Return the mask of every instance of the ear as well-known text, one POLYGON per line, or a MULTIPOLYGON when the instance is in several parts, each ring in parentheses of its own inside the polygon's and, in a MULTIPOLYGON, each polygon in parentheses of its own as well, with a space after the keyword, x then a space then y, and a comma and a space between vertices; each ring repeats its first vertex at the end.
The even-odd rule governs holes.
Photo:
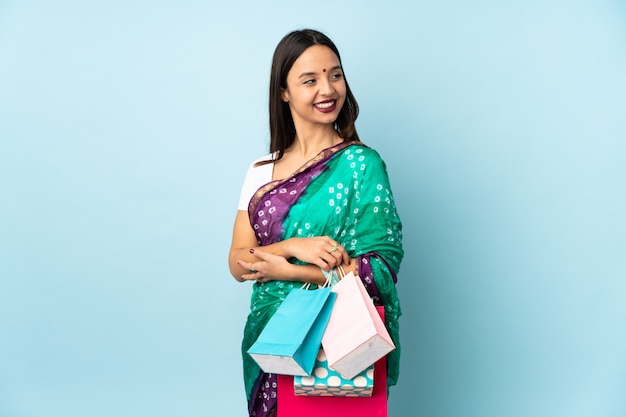
POLYGON ((281 100, 287 103, 289 102, 289 95, 287 89, 282 89, 281 87, 281 100))

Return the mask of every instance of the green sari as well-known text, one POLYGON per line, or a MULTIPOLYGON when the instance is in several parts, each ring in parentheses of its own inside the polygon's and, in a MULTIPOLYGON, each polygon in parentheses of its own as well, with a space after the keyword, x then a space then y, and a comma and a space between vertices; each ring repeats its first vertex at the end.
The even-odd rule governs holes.
MULTIPOLYGON (((385 165, 377 152, 359 142, 344 142, 323 151, 288 178, 268 183, 259 189, 250 201, 249 210, 250 221, 261 246, 296 237, 329 236, 344 246, 351 258, 356 258, 360 277, 376 304, 385 306, 385 323, 397 348, 387 356, 388 386, 396 384, 399 372, 400 346, 398 320, 401 312, 395 285, 396 275, 403 257, 402 240, 402 225, 397 213, 385 165)), ((254 343, 264 326, 291 289, 301 287, 302 283, 287 281, 271 281, 266 283, 254 283, 251 299, 250 311, 245 328, 242 346, 245 388, 250 402, 255 400, 258 391, 263 389, 263 373, 246 351, 254 343)), ((295 264, 301 261, 291 259, 295 264)))

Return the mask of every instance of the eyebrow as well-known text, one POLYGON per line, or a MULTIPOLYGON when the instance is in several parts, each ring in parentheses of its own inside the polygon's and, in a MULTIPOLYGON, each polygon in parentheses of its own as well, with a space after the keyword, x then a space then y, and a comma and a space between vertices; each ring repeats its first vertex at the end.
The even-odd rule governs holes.
MULTIPOLYGON (((317 74, 316 72, 305 72, 301 74, 300 75, 298 78, 306 77, 314 75, 318 75, 317 74)), ((341 69, 343 68, 339 65, 336 66, 331 68, 330 68, 329 72, 339 69, 341 69)))

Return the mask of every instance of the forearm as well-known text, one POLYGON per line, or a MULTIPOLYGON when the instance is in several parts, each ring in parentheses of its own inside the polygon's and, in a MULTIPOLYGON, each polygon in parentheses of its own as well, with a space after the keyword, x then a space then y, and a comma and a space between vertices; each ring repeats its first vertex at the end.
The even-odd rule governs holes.
POLYGON ((326 281, 326 277, 322 271, 318 266, 314 265, 294 265, 293 276, 289 280, 295 281, 299 281, 305 283, 309 283, 319 285, 323 285, 326 281))
MULTIPOLYGON (((230 255, 237 260, 237 264, 238 270, 234 268, 232 272, 234 277, 239 281, 244 281, 251 280, 261 282, 265 282, 274 280, 291 281, 310 283, 320 285, 324 284, 328 275, 333 273, 340 277, 342 274, 338 271, 333 271, 334 268, 321 268, 319 265, 307 263, 292 263, 283 257, 267 252, 263 249, 253 249, 248 250, 247 254, 252 256, 246 256, 246 259, 237 259, 237 250, 230 255)), ((341 268, 345 273, 356 272, 357 259, 348 259, 347 263, 343 265, 338 265, 336 269, 341 268)))
POLYGON ((249 270, 241 266, 238 261, 248 264, 262 261, 259 257, 254 254, 254 251, 259 248, 266 252, 288 259, 294 256, 289 251, 289 244, 287 240, 264 246, 254 246, 230 249, 229 258, 229 269, 234 278, 240 281, 244 281, 241 276, 249 272, 249 270))
MULTIPOLYGON (((260 282, 275 281, 291 281, 321 285, 325 283, 326 277, 321 268, 312 264, 294 264, 289 262, 283 258, 269 253, 263 253, 262 257, 246 257, 250 260, 240 260, 236 263, 238 269, 233 272, 231 267, 231 272, 236 279, 241 282, 248 281, 256 281, 260 282), (280 258, 278 262, 274 261, 268 262, 269 259, 277 259, 280 258), (239 270, 241 273, 237 274, 239 270)), ((261 256, 260 250, 255 252, 261 256)))
MULTIPOLYGON (((329 272, 323 271, 320 267, 311 264, 303 265, 293 265, 293 268, 285 278, 285 280, 306 282, 319 285, 323 285, 326 281, 328 274, 336 274, 340 279, 343 274, 339 272, 337 267, 329 272)), ((357 265, 357 258, 351 258, 349 264, 340 266, 343 273, 348 274, 351 272, 358 276, 357 265)))
MULTIPOLYGON (((286 272, 274 278, 277 280, 297 281, 299 282, 315 284, 320 286, 325 284, 327 279, 327 274, 337 274, 340 279, 342 275, 337 270, 326 272, 316 265, 311 264, 303 265, 289 264, 290 266, 284 270, 286 272)), ((356 259, 351 259, 350 265, 344 265, 341 267, 345 274, 352 272, 357 274, 356 259)))

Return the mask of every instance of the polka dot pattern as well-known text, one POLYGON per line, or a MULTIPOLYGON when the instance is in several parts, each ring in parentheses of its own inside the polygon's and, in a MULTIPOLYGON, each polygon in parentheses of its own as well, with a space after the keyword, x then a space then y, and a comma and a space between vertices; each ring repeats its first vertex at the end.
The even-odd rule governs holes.
POLYGON ((294 394, 297 396, 334 396, 357 397, 370 397, 373 391, 374 365, 372 365, 350 380, 345 379, 338 373, 330 368, 323 350, 324 349, 320 349, 311 376, 298 376, 294 377, 294 394))
POLYGON ((333 230, 330 236, 338 241, 351 253, 357 253, 363 245, 362 238, 371 236, 372 228, 378 222, 385 232, 380 236, 392 246, 401 247, 400 236, 401 232, 391 191, 387 182, 368 182, 369 168, 372 163, 380 163, 379 157, 371 149, 360 146, 352 146, 345 149, 331 162, 347 167, 342 175, 333 175, 335 167, 329 166, 328 175, 322 172, 324 184, 319 186, 311 182, 301 200, 292 207, 289 216, 295 221, 285 225, 285 237, 310 237, 328 233, 319 230, 333 230), (303 229, 301 221, 307 218, 312 227, 303 229), (311 214, 311 207, 315 207, 316 216, 311 214), (372 217, 371 221, 363 222, 365 217, 372 217), (364 188, 362 184, 371 184, 364 188))

